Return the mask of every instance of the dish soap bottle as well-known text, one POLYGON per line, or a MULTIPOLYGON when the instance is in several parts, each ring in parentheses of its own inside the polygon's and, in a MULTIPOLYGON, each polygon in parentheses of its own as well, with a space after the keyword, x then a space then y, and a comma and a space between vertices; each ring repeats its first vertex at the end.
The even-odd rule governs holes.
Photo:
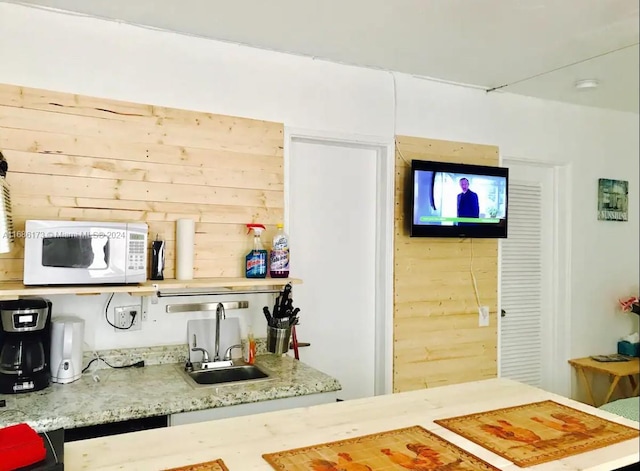
POLYGON ((247 342, 247 348, 246 363, 252 366, 255 362, 256 350, 256 343, 251 326, 250 325, 248 329, 247 342))
POLYGON ((278 231, 274 237, 270 257, 270 278, 287 278, 289 275, 289 260, 290 256, 289 247, 289 240, 288 236, 283 229, 283 224, 277 224, 278 231))
POLYGON ((265 278, 267 273, 267 252, 262 245, 261 236, 262 232, 265 230, 265 226, 261 224, 247 224, 249 232, 254 231, 253 243, 253 247, 246 257, 245 269, 247 278, 265 278))

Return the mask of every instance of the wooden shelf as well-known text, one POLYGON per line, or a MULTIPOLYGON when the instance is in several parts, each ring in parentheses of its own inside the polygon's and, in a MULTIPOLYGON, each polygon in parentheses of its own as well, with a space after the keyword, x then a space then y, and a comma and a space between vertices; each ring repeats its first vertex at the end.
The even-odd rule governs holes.
POLYGON ((108 285, 48 286, 26 286, 17 281, 9 282, 0 282, 0 300, 9 300, 27 296, 40 296, 64 294, 89 295, 96 295, 106 293, 128 293, 135 296, 151 296, 162 290, 182 290, 227 289, 232 290, 240 288, 255 288, 282 287, 288 283, 301 284, 303 280, 292 278, 270 278, 258 279, 236 278, 202 278, 190 280, 177 280, 171 279, 159 281, 150 280, 144 283, 131 285, 108 285))
POLYGON ((232 289, 237 288, 266 287, 279 287, 284 286, 288 283, 295 284, 301 284, 303 280, 291 278, 267 278, 259 279, 237 278, 200 278, 202 279, 184 280, 174 280, 176 279, 157 281, 147 281, 148 285, 156 285, 158 289, 195 289, 218 288, 228 288, 232 289))

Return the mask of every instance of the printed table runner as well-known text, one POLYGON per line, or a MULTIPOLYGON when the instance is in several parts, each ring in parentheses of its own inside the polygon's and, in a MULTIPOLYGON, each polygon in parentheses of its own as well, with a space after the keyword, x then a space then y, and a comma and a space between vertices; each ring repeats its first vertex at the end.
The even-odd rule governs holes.
POLYGON ((276 470, 295 471, 406 471, 427 471, 431 470, 448 471, 497 471, 494 467, 438 436, 418 426, 411 427, 301 448, 263 455, 264 459, 276 470))
POLYGON ((636 429, 615 423, 552 401, 551 400, 445 419, 435 420, 436 423, 491 451, 511 461, 518 466, 527 467, 608 446, 620 442, 638 437, 640 432, 636 429))
POLYGON ((206 462, 174 468, 168 469, 164 471, 229 471, 224 462, 220 459, 217 460, 206 462))

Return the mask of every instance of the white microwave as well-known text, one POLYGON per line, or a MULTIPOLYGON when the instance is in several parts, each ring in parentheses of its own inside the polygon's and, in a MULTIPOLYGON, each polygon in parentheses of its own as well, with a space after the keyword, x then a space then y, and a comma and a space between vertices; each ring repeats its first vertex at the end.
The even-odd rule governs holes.
POLYGON ((122 284, 146 282, 147 258, 147 241, 148 225, 140 223, 34 220, 26 220, 24 235, 24 285, 96 284, 122 284))

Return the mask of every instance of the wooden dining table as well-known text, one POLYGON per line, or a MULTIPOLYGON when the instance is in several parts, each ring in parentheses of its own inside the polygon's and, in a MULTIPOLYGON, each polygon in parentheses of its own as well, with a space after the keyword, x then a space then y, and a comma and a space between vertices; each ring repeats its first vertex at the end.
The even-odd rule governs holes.
MULTIPOLYGON (((510 461, 438 425, 435 420, 548 400, 636 429, 638 423, 546 391, 506 379, 491 379, 481 381, 345 401, 309 407, 218 420, 67 443, 65 447, 65 469, 100 471, 162 470, 221 459, 230 471, 273 470, 261 455, 265 454, 356 437, 406 427, 419 426, 442 437, 500 470, 514 471, 521 469, 510 461)), ((636 437, 624 441, 534 466, 531 471, 609 471, 640 462, 640 440, 636 437)))

